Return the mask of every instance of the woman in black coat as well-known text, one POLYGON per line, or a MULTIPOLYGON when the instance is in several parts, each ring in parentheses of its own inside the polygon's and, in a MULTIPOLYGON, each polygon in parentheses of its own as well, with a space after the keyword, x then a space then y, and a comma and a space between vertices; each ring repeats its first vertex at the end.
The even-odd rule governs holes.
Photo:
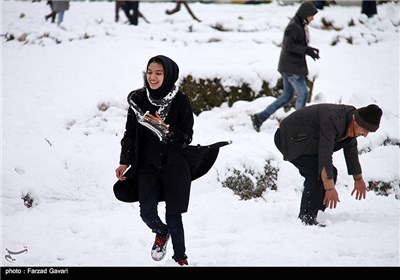
POLYGON ((187 96, 176 88, 174 84, 178 80, 179 70, 178 65, 171 59, 161 54, 150 59, 147 65, 145 87, 131 92, 128 97, 128 102, 130 106, 127 117, 126 128, 121 144, 120 165, 116 170, 116 175, 119 180, 123 181, 127 179, 125 172, 129 167, 134 175, 140 209, 140 216, 146 224, 156 235, 151 254, 154 260, 159 261, 165 256, 167 243, 171 235, 174 252, 173 259, 180 265, 188 265, 184 237, 184 231, 181 214, 187 212, 192 178, 189 165, 180 148, 187 146, 192 140, 194 119, 191 105, 187 96), (159 201, 165 201, 166 207, 166 224, 161 221, 157 210, 159 201))

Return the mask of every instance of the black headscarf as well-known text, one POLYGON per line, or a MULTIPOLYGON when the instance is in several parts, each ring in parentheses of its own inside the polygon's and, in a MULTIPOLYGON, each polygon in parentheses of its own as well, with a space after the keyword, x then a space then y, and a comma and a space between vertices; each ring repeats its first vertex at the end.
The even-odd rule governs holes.
POLYGON ((148 83, 147 79, 145 79, 146 86, 148 91, 149 91, 150 95, 153 99, 160 99, 164 98, 167 94, 173 90, 175 82, 176 82, 179 76, 179 68, 177 64, 171 59, 163 55, 159 55, 152 57, 149 61, 147 65, 146 70, 147 71, 149 64, 154 62, 162 64, 164 68, 164 80, 162 84, 159 88, 155 90, 151 89, 148 83))

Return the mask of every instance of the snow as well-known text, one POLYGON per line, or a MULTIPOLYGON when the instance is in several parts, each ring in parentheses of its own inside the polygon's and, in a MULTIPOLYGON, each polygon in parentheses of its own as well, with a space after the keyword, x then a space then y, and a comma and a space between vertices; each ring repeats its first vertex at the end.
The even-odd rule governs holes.
MULTIPOLYGON (((28 249, 26 253, 13 255, 13 263, 2 256, 2 266, 92 266, 157 267, 174 266, 172 259, 172 243, 168 243, 167 256, 161 262, 154 262, 149 254, 155 236, 140 219, 138 203, 131 204, 118 201, 112 192, 128 106, 126 98, 130 91, 143 85, 142 74, 149 58, 158 54, 169 56, 179 64, 181 78, 190 74, 196 78, 221 78, 224 86, 237 85, 246 82, 256 91, 260 91, 262 79, 275 84, 280 77, 277 67, 283 31, 300 4, 281 5, 277 2, 256 5, 191 3, 190 7, 201 22, 194 21, 184 7, 176 14, 166 15, 165 10, 173 8, 175 4, 141 2, 139 8, 151 24, 139 19, 139 26, 129 26, 122 11, 118 23, 114 22, 114 2, 72 1, 60 27, 43 19, 50 9, 46 2, 18 1, 2 1, 2 63, 1 126, 2 131, 1 244, 2 254, 28 249), (33 207, 26 208, 21 197, 28 194, 33 198, 33 207), (25 41, 16 40, 25 32, 27 36, 25 41), (108 111, 98 110, 101 105, 109 106, 108 111), (214 26, 221 26, 228 31, 217 31, 214 26), (16 39, 7 41, 11 33, 16 39)), ((348 175, 342 151, 334 153, 334 163, 339 173, 337 187, 340 199, 339 207, 319 213, 318 220, 326 224, 325 228, 303 226, 297 218, 300 202, 303 180, 295 167, 284 160, 272 141, 279 119, 289 115, 282 108, 264 123, 259 134, 252 128, 249 115, 265 108, 275 98, 263 96, 251 102, 237 101, 231 108, 226 104, 195 116, 194 137, 192 144, 209 144, 217 141, 232 140, 232 144, 221 149, 216 163, 207 174, 193 182, 188 213, 183 214, 188 263, 196 267, 347 266, 399 266, 399 197, 399 76, 399 45, 400 3, 386 3, 378 6, 378 15, 372 18, 361 15, 359 5, 333 5, 319 11, 310 27, 311 45, 320 49, 321 59, 315 62, 308 58, 310 78, 316 77, 311 103, 344 103, 360 107, 376 102, 384 111, 380 129, 366 138, 359 138, 360 159, 365 181, 393 182, 393 189, 387 197, 369 191, 365 200, 357 201, 351 194, 353 183, 352 176, 348 175), (222 182, 234 168, 240 170, 248 168, 261 173, 267 159, 279 168, 276 191, 266 190, 261 198, 242 200, 229 189, 222 186, 222 182), (333 22, 336 29, 323 30, 321 21, 323 17, 333 22), (392 145, 382 145, 386 139, 391 139, 392 145), (348 24, 353 19, 354 27, 348 24)), ((159 204, 160 217, 164 220, 164 203, 159 204)))

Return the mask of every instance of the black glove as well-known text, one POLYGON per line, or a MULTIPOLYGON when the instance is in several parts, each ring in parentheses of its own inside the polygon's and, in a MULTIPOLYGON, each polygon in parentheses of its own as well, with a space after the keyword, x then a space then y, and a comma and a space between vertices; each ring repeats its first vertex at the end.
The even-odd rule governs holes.
POLYGON ((320 58, 319 55, 319 50, 315 48, 311 47, 307 47, 306 54, 313 58, 315 60, 320 58))

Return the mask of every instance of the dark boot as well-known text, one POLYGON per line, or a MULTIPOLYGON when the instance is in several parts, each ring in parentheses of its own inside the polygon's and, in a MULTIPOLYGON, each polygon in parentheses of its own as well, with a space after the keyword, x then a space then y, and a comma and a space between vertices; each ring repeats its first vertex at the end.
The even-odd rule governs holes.
POLYGON ((307 214, 305 215, 300 215, 299 217, 303 224, 309 226, 313 226, 323 227, 327 226, 318 222, 317 221, 316 215, 307 214))

